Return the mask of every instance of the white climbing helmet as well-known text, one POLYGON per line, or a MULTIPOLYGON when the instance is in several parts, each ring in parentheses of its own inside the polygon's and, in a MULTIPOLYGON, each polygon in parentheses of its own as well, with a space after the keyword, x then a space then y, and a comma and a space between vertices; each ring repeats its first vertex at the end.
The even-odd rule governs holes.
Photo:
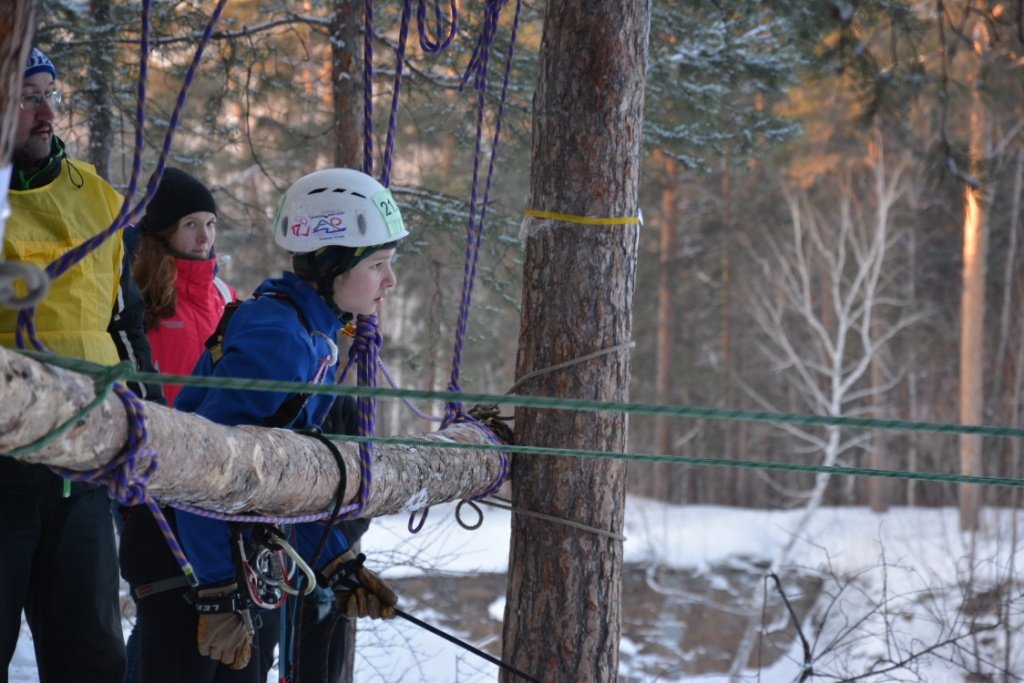
POLYGON ((392 243, 408 235, 399 209, 390 191, 369 175, 353 169, 333 168, 314 172, 296 181, 281 198, 274 221, 275 243, 294 254, 306 254, 331 246, 358 248, 392 243))

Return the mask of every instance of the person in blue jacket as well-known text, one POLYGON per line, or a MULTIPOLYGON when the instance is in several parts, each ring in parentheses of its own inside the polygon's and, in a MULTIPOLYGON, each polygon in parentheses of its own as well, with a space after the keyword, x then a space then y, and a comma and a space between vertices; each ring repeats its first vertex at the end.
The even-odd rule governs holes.
MULTIPOLYGON (((274 221, 275 242, 292 253, 294 271, 264 282, 231 314, 219 345, 204 352, 193 375, 280 380, 304 383, 334 382, 338 360, 337 339, 345 321, 357 314, 372 315, 397 282, 391 264, 398 241, 408 235, 390 192, 370 176, 351 169, 325 169, 299 179, 283 196, 274 221)), ((168 681, 255 683, 265 677, 267 664, 251 654, 265 630, 254 628, 254 614, 231 544, 235 528, 226 522, 178 510, 175 515, 179 537, 200 585, 190 591, 183 587, 139 600, 141 682, 168 681), (193 606, 180 599, 187 591, 193 606)), ((327 533, 325 546, 313 567, 335 595, 332 617, 309 622, 322 633, 300 634, 304 650, 301 660, 317 666, 314 676, 298 678, 304 683, 333 681, 338 672, 325 670, 321 662, 339 659, 328 650, 339 646, 330 624, 340 616, 395 617, 396 596, 377 576, 357 562, 344 527, 310 523, 293 527, 298 552, 309 561, 327 533), (360 589, 339 579, 356 575, 360 589)), ((306 430, 318 428, 331 408, 333 396, 186 386, 177 397, 175 408, 196 413, 223 425, 261 425, 306 430)), ((261 619, 275 619, 275 615, 263 612, 261 619)))

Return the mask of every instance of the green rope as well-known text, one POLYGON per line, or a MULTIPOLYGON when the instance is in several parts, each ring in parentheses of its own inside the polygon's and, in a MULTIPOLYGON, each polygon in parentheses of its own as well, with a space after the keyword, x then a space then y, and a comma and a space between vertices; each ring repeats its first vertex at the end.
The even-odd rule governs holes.
MULTIPOLYGON (((179 384, 201 387, 343 396, 372 396, 385 398, 508 404, 522 407, 567 410, 608 411, 652 415, 779 424, 819 425, 1022 438, 1024 429, 1011 427, 828 416, 795 413, 629 403, 529 396, 520 396, 331 385, 310 385, 305 383, 138 372, 125 364, 109 367, 77 359, 27 351, 18 352, 41 361, 94 376, 99 386, 104 377, 113 375, 130 381, 179 384)), ((528 454, 671 463, 689 465, 877 477, 952 483, 1024 488, 1024 480, 1011 478, 838 466, 723 459, 640 453, 614 453, 603 451, 445 442, 446 447, 501 451, 528 454)), ((343 441, 366 441, 384 444, 436 447, 436 442, 396 437, 331 437, 343 441)), ((102 400, 98 398, 54 433, 12 452, 19 453, 41 447, 67 429, 102 400)))
POLYGON ((599 411, 716 420, 863 428, 1024 438, 1024 428, 996 426, 814 415, 808 414, 685 406, 628 403, 522 395, 510 395, 329 385, 313 385, 291 382, 213 377, 201 377, 139 372, 129 373, 129 379, 142 382, 171 383, 210 388, 220 388, 343 396, 372 396, 380 398, 430 400, 441 402, 459 400, 466 404, 481 403, 504 404, 522 407, 585 411, 599 411))
POLYGON ((340 435, 327 435, 330 439, 339 441, 370 442, 387 445, 456 448, 478 451, 502 451, 521 454, 584 457, 608 460, 616 460, 672 463, 677 464, 793 472, 839 474, 966 484, 980 484, 1005 487, 1024 488, 1024 479, 982 476, 974 476, 933 472, 919 472, 854 467, 723 459, 674 455, 570 449, 516 445, 484 444, 448 441, 442 442, 400 437, 367 437, 340 435))
MULTIPOLYGON (((109 396, 115 383, 133 370, 130 364, 124 362, 111 366, 91 364, 98 371, 90 374, 93 378, 96 395, 93 399, 76 412, 67 420, 51 431, 32 442, 18 447, 6 453, 0 451, 0 456, 18 457, 42 449, 63 435, 106 400, 109 396)), ((25 355, 30 355, 43 362, 50 362, 49 353, 25 352, 25 355)))
MULTIPOLYGON (((329 385, 313 385, 297 382, 164 374, 130 370, 124 375, 125 380, 148 383, 169 383, 201 387, 343 396, 371 396, 383 398, 428 400, 443 402, 460 400, 464 403, 490 403, 532 408, 613 412, 715 420, 881 429, 897 431, 962 434, 973 434, 986 436, 1024 438, 1024 428, 998 426, 815 415, 809 414, 686 406, 629 403, 521 395, 510 395, 329 385)), ((23 354, 54 365, 92 375, 105 371, 107 367, 75 358, 51 356, 34 352, 18 351, 23 354)))

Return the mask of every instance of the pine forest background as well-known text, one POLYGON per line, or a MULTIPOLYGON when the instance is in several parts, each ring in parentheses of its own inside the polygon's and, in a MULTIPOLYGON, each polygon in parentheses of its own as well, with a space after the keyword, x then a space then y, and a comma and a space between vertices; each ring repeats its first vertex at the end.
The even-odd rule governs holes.
MULTIPOLYGON (((1019 244, 1024 153, 1021 118, 1023 33, 1019 5, 972 2, 684 2, 654 1, 641 185, 643 216, 635 303, 631 397, 636 402, 956 423, 964 421, 964 404, 976 404, 983 423, 1018 426, 1024 397, 1023 292, 1024 247, 1019 244), (963 296, 965 267, 982 277, 981 299, 963 296), (978 354, 963 361, 961 328, 980 339, 978 354), (981 393, 964 399, 964 372, 970 372, 981 393)), ((281 192, 296 178, 320 167, 361 164, 361 70, 339 62, 350 44, 361 55, 361 3, 350 0, 234 0, 228 3, 182 113, 169 160, 213 185, 220 210, 218 252, 230 256, 220 274, 244 294, 288 265, 270 237, 269 223, 281 192)), ((400 249, 398 290, 383 311, 386 361, 401 387, 444 390, 448 383, 464 260, 477 119, 475 93, 459 87, 481 28, 483 3, 460 3, 460 35, 441 56, 426 55, 410 34, 391 180, 413 236, 400 249)), ((35 43, 56 63, 66 102, 56 128, 74 157, 89 160, 121 190, 130 178, 137 96, 140 3, 107 0, 41 2, 35 43)), ((541 30, 541 3, 524 1, 460 380, 465 391, 501 394, 513 385, 523 256, 517 231, 527 205, 531 108, 541 30)), ((947 434, 647 417, 630 417, 629 451, 703 457, 958 472, 966 461, 963 439, 947 434)), ((787 507, 805 500, 813 475, 630 462, 630 490, 674 502, 787 507)), ((182 80, 214 2, 154 2, 146 106, 144 177, 153 170, 182 80)), ((831 478, 825 498, 827 504, 957 505, 956 487, 901 479, 831 478)), ((374 2, 375 171, 379 173, 393 85, 401 2, 374 2)), ((491 55, 480 178, 485 174, 513 12, 504 12, 491 55)), ((974 473, 1019 478, 1020 444, 1014 439, 984 438, 974 473)), ((382 401, 378 432, 411 433, 428 428, 402 406, 382 401)), ((1012 489, 985 489, 982 503, 1013 504, 1012 489)))

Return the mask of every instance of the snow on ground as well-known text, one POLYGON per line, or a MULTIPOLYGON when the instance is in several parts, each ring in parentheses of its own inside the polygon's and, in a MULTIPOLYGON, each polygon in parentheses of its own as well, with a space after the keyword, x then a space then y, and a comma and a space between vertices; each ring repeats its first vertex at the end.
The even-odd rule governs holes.
MULTIPOLYGON (((1013 514, 1005 510, 987 510, 984 533, 978 535, 972 552, 970 536, 959 533, 956 509, 897 509, 877 515, 864 508, 825 508, 819 511, 795 546, 787 563, 823 577, 823 595, 814 614, 819 628, 813 628, 809 617, 802 626, 815 651, 815 673, 833 672, 839 677, 880 669, 880 660, 900 661, 941 640, 955 640, 936 656, 913 660, 913 665, 865 681, 963 682, 962 668, 956 663, 966 650, 995 667, 1009 663, 1020 676, 1024 669, 1023 635, 997 628, 977 638, 956 640, 969 616, 992 621, 996 606, 1018 632, 1023 626, 1020 585, 1005 583, 1015 567, 1024 564, 1013 514), (972 580, 984 599, 984 589, 1005 586, 986 606, 983 599, 972 609, 963 606, 963 586, 972 580)), ((707 571, 732 559, 770 562, 797 519, 800 511, 767 511, 708 506, 674 506, 631 497, 626 508, 625 561, 707 571)), ((422 532, 411 536, 405 515, 377 519, 363 540, 363 551, 384 577, 398 578, 439 571, 447 574, 496 573, 507 571, 510 517, 506 510, 483 506, 484 525, 472 532, 454 522, 454 505, 432 508, 422 532)), ((395 681, 497 682, 497 667, 401 620, 380 624, 362 620, 359 627, 356 680, 360 683, 395 681)), ((800 679, 802 651, 794 640, 793 650, 769 669, 750 673, 750 681, 781 683, 800 679)), ((10 683, 37 683, 30 634, 24 632, 9 671, 10 683)), ((659 676, 657 681, 719 683, 725 676, 670 678, 659 676)), ((495 619, 502 619, 503 601, 497 599, 488 610, 495 619)), ((655 680, 624 668, 619 674, 635 681, 655 680)), ((623 637, 622 653, 629 653, 636 645, 623 637)), ((437 619, 427 611, 415 615, 431 624, 437 619)), ((470 510, 463 516, 473 523, 476 514, 470 510)))

